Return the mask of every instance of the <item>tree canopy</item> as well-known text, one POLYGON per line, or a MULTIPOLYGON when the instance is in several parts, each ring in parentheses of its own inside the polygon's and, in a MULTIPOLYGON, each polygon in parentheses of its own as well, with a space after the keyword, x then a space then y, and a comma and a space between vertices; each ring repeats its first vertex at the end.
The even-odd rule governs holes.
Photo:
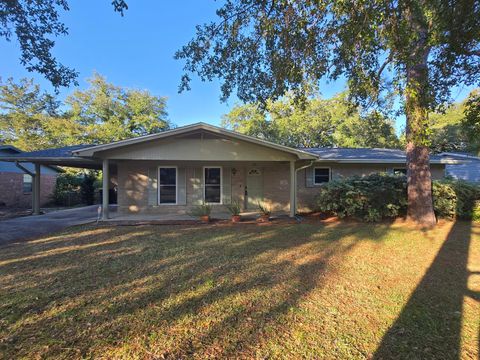
POLYGON ((222 117, 222 126, 250 135, 259 137, 288 146, 297 147, 329 147, 333 146, 346 147, 399 147, 399 141, 396 136, 392 121, 377 112, 373 112, 361 115, 357 108, 353 107, 348 101, 346 93, 342 93, 330 99, 323 99, 317 96, 307 99, 305 103, 300 104, 296 102, 293 95, 288 95, 276 101, 268 101, 266 107, 255 104, 236 105, 231 111, 222 117))
MULTIPOLYGON (((55 43, 54 38, 68 34, 68 28, 60 19, 60 11, 69 11, 68 0, 44 0, 40 1, 20 0, 14 1, 0 1, 0 36, 10 42, 14 37, 18 41, 21 53, 20 62, 29 72, 38 72, 51 82, 54 87, 67 86, 75 82, 78 74, 75 70, 66 66, 59 62, 52 53, 55 43)), ((126 2, 122 0, 112 0, 113 9, 122 14, 128 8, 126 2)))
POLYGON ((430 114, 429 118, 431 125, 431 143, 430 147, 434 152, 457 151, 478 154, 480 147, 480 129, 469 125, 479 121, 479 114, 475 116, 475 111, 473 110, 478 102, 477 96, 478 90, 472 92, 467 99, 451 104, 444 110, 435 112, 430 114), (470 122, 466 119, 470 119, 470 122))
POLYGON ((104 143, 162 131, 172 127, 166 109, 166 98, 153 95, 146 90, 127 89, 111 84, 102 76, 96 74, 89 80, 90 86, 84 91, 77 90, 63 102, 57 100, 55 96, 41 91, 40 87, 31 80, 23 79, 17 83, 10 79, 0 85, 0 139, 5 143, 11 144, 27 151, 50 147, 54 147, 85 143, 104 143))
POLYGON ((317 1, 227 0, 217 9, 218 20, 198 27, 194 38, 176 53, 176 58, 185 61, 180 90, 189 89, 192 73, 204 80, 219 79, 224 100, 234 92, 243 102, 265 102, 270 99, 275 100, 290 91, 301 97, 304 93, 304 83, 318 83, 322 78, 337 79, 342 75, 347 78, 352 98, 366 106, 377 105, 380 111, 384 95, 397 94, 402 96, 407 123, 405 136, 407 159, 408 193, 408 215, 410 219, 427 226, 435 224, 431 187, 431 175, 429 167, 429 128, 428 113, 450 99, 452 86, 460 84, 472 85, 480 82, 480 7, 477 1, 459 1, 455 2, 422 0, 404 1, 378 0, 355 1, 321 0, 317 1))

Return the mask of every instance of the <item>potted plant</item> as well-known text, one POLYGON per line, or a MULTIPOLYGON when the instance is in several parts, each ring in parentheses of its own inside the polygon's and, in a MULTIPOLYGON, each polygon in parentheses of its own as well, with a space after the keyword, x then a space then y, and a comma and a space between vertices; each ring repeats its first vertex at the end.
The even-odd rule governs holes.
POLYGON ((271 214, 271 211, 269 207, 263 204, 259 203, 258 202, 258 207, 260 211, 261 214, 260 215, 259 221, 264 222, 270 221, 269 220, 271 214))
POLYGON ((210 222, 210 216, 212 208, 211 205, 209 205, 204 203, 195 207, 191 210, 190 215, 197 217, 199 217, 202 222, 206 223, 210 222))
POLYGON ((241 208, 240 204, 238 201, 234 201, 229 205, 227 207, 231 214, 231 220, 233 223, 237 223, 241 221, 241 215, 240 217, 241 208))

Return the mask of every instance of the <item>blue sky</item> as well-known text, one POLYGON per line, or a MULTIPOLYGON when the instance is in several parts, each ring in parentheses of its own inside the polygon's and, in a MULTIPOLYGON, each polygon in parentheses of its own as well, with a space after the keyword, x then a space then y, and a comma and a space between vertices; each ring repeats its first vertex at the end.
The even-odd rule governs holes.
MULTIPOLYGON (((168 97, 168 110, 170 120, 179 126, 200 121, 216 124, 220 123, 221 115, 227 112, 238 100, 233 97, 226 103, 220 103, 219 82, 204 83, 194 78, 191 91, 178 94, 178 87, 182 73, 182 62, 173 59, 174 52, 194 36, 195 25, 215 19, 215 10, 220 4, 212 0, 154 1, 128 1, 129 7, 124 17, 114 12, 110 0, 70 0, 70 11, 62 14, 62 19, 69 28, 69 35, 57 38, 54 53, 61 62, 79 71, 79 88, 86 88, 86 79, 92 75, 94 71, 106 76, 107 80, 117 85, 148 90, 154 94, 168 97)), ((22 77, 32 77, 47 90, 52 90, 51 86, 40 75, 28 72, 20 65, 18 45, 13 40, 10 44, 0 39, 0 76, 5 79, 11 77, 18 79, 22 77)), ((330 97, 344 88, 344 83, 340 81, 335 83, 323 84, 320 89, 323 97, 330 97)), ((466 95, 469 89, 460 88, 454 92, 454 98, 461 99, 466 95)), ((73 88, 61 89, 60 96, 64 97, 72 92, 73 88)), ((403 126, 404 120, 400 117, 397 121, 397 130, 403 126)))

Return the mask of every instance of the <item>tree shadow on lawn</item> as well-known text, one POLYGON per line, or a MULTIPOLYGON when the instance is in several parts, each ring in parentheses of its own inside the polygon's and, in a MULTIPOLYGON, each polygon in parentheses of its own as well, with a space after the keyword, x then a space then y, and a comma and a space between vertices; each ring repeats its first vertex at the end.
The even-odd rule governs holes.
POLYGON ((326 226, 312 225, 286 225, 264 228, 256 226, 233 227, 181 227, 81 228, 62 235, 65 239, 59 242, 59 236, 43 241, 7 247, 0 257, 0 290, 0 305, 0 350, 8 357, 28 356, 75 357, 110 354, 114 356, 161 356, 179 358, 192 355, 216 357, 232 356, 239 352, 252 355, 249 351, 264 334, 313 289, 321 287, 327 276, 333 276, 342 259, 360 240, 380 240, 389 229, 388 224, 375 227, 331 224, 326 226))
MULTIPOLYGON (((468 270, 469 252, 471 245, 472 223, 465 221, 458 221, 452 227, 447 237, 435 258, 399 315, 395 322, 384 336, 374 355, 374 359, 452 359, 465 357, 474 358, 474 354, 480 347, 472 344, 462 351, 462 320, 465 321, 464 304, 465 296, 480 302, 480 293, 469 290, 468 283, 469 277, 474 274, 468 270)), ((477 312, 475 321, 479 320, 477 312)))

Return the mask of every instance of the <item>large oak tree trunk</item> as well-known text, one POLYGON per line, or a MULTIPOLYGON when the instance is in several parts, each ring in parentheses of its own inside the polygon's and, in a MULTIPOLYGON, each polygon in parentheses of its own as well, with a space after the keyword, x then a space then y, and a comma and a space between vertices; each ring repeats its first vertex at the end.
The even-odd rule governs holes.
POLYGON ((436 222, 433 206, 432 193, 432 184, 429 160, 428 135, 428 102, 426 97, 428 96, 428 72, 427 63, 428 51, 420 57, 421 61, 414 65, 407 68, 406 114, 407 116, 407 142, 406 149, 407 161, 408 193, 408 218, 423 226, 433 226, 436 222))

